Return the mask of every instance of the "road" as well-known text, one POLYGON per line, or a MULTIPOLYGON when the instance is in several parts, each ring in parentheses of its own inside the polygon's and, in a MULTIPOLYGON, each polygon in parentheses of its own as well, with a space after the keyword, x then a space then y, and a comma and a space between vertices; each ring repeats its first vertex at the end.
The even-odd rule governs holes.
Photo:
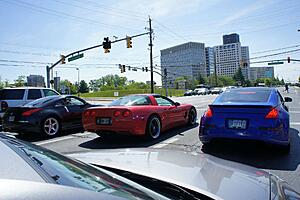
MULTIPOLYGON (((249 142, 237 142, 227 141, 215 143, 208 148, 202 147, 202 143, 198 140, 198 124, 193 127, 183 127, 172 130, 165 133, 155 142, 151 142, 132 137, 108 139, 104 140, 93 133, 86 132, 84 133, 69 133, 57 138, 39 141, 36 139, 27 138, 29 141, 63 154, 92 151, 96 149, 121 148, 134 148, 138 147, 153 148, 162 148, 166 149, 187 151, 200 153, 201 152, 213 155, 217 157, 241 163, 270 171, 289 183, 293 188, 300 192, 300 141, 300 88, 291 88, 290 93, 280 92, 285 96, 289 96, 293 98, 293 102, 289 103, 290 116, 291 151, 287 155, 274 150, 271 146, 259 143, 249 142)), ((215 99, 216 95, 207 95, 205 96, 177 97, 172 99, 181 103, 188 103, 192 104, 196 107, 198 114, 198 119, 205 111, 209 103, 215 99)), ((284 89, 280 88, 281 91, 284 89)))

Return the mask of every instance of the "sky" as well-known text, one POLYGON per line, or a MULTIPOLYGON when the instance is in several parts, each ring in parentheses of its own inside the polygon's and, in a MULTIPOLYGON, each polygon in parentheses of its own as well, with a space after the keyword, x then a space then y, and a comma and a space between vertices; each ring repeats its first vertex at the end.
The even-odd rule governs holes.
MULTIPOLYGON (((133 35, 146 32, 149 26, 148 19, 150 15, 154 32, 153 51, 155 69, 159 71, 160 61, 160 50, 187 42, 201 42, 210 47, 222 44, 222 34, 239 33, 242 46, 249 46, 250 58, 252 58, 289 51, 293 52, 262 58, 257 58, 250 61, 285 59, 289 56, 293 59, 300 59, 300 32, 296 31, 300 28, 300 0, 242 0, 154 0, 150 1, 144 0, 113 0, 109 1, 99 0, 0 0, 0 72, 1 80, 7 80, 13 82, 18 76, 23 75, 37 74, 46 76, 46 66, 60 59, 60 54, 66 55, 77 50, 96 45, 101 44, 104 37, 109 37, 111 41, 133 35)), ((93 79, 97 79, 108 74, 117 74, 121 76, 125 76, 130 80, 145 82, 150 79, 150 72, 128 71, 121 73, 117 64, 128 65, 134 67, 149 67, 149 35, 131 39, 133 48, 127 49, 125 41, 112 44, 112 48, 110 53, 105 54, 102 47, 85 52, 83 58, 54 67, 52 71, 63 79, 67 79, 73 82, 78 81, 78 67, 80 79, 88 82, 93 79)), ((275 66, 275 76, 294 83, 300 75, 300 62, 285 63, 286 64, 275 66)), ((161 85, 161 76, 154 74, 154 81, 161 85)), ((251 64, 251 67, 267 66, 266 62, 261 64, 251 64)))

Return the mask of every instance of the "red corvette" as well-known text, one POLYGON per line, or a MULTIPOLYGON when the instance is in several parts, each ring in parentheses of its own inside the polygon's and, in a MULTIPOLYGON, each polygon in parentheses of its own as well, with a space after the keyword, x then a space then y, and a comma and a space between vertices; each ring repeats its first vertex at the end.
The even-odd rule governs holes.
POLYGON ((106 107, 98 107, 88 108, 83 114, 83 123, 85 130, 96 133, 101 136, 107 136, 111 134, 124 134, 146 136, 150 139, 157 139, 163 131, 178 126, 186 124, 195 124, 197 115, 195 107, 189 104, 181 105, 179 103, 175 102, 168 98, 157 94, 142 94, 140 95, 131 95, 119 98, 106 107))

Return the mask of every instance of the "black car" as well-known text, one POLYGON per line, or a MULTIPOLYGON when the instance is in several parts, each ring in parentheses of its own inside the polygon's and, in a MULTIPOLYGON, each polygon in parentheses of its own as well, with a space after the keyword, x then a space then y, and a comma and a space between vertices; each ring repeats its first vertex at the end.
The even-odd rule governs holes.
POLYGON ((71 129, 78 129, 83 128, 82 123, 82 113, 85 109, 96 105, 89 104, 84 100, 75 96, 67 95, 60 95, 56 96, 52 96, 41 98, 24 105, 24 106, 8 108, 4 115, 3 120, 3 131, 22 133, 40 133, 44 136, 48 137, 52 137, 56 136, 60 134, 62 130, 71 129))

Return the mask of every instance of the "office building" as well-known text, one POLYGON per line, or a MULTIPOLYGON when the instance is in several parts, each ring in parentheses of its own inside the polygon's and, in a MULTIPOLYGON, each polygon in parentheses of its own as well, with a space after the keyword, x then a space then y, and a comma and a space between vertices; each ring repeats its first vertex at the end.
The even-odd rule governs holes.
POLYGON ((227 44, 238 43, 240 42, 239 35, 235 33, 227 35, 223 35, 223 45, 227 44))
POLYGON ((199 75, 206 76, 207 72, 206 73, 205 58, 205 52, 204 43, 190 42, 179 45, 161 50, 161 73, 164 75, 165 70, 167 70, 167 79, 165 79, 165 76, 162 76, 162 85, 165 86, 167 80, 168 87, 175 87, 175 79, 177 78, 187 76, 185 77, 196 79, 199 75))
POLYGON ((219 45, 214 47, 215 57, 216 58, 215 62, 217 70, 217 75, 226 76, 232 76, 235 74, 239 67, 241 67, 245 79, 249 79, 250 73, 249 67, 250 67, 249 47, 247 46, 241 46, 241 44, 239 41, 239 35, 237 34, 233 34, 229 35, 224 35, 223 38, 223 45, 219 45))
POLYGON ((213 74, 214 74, 215 70, 215 55, 214 48, 210 47, 205 47, 206 64, 206 75, 209 76, 213 74))
POLYGON ((27 86, 36 87, 45 87, 45 81, 43 76, 39 75, 31 75, 27 77, 27 86))
POLYGON ((254 81, 259 78, 274 78, 274 67, 270 66, 266 67, 250 67, 250 80, 254 81))

